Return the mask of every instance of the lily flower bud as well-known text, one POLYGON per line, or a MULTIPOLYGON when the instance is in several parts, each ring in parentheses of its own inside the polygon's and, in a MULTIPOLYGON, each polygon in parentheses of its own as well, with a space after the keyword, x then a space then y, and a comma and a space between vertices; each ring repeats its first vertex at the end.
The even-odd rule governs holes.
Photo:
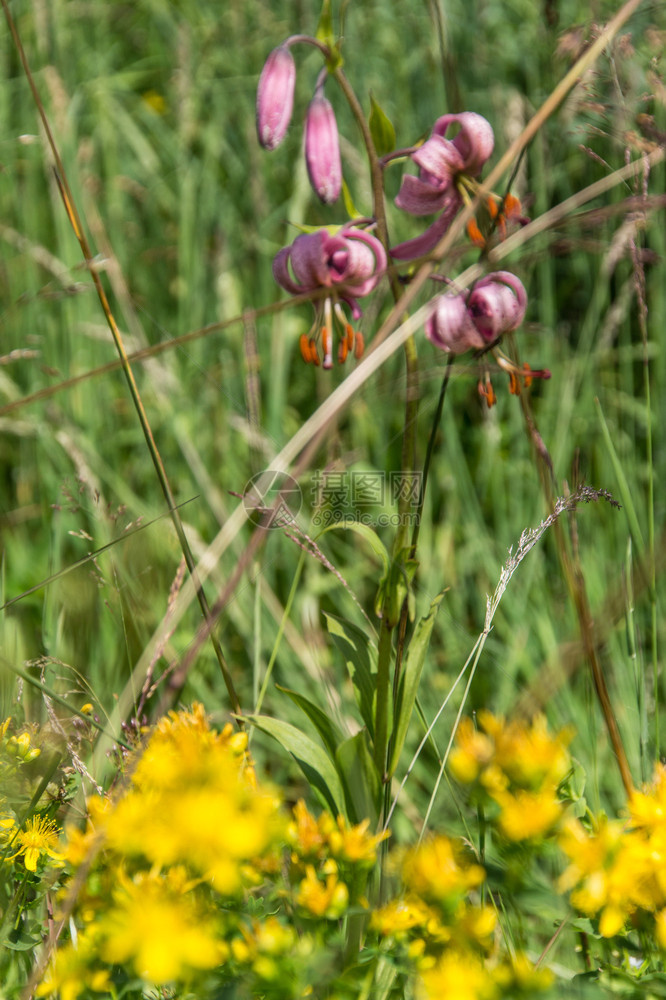
POLYGON ((321 88, 318 88, 308 108, 305 124, 305 158, 310 182, 316 194, 324 204, 332 204, 339 198, 342 184, 342 173, 337 124, 332 105, 323 94, 321 88))
POLYGON ((262 147, 268 150, 274 150, 284 138, 290 122, 292 113, 296 70, 293 57, 287 45, 282 45, 271 52, 263 68, 258 84, 256 108, 256 119, 258 139, 262 147))

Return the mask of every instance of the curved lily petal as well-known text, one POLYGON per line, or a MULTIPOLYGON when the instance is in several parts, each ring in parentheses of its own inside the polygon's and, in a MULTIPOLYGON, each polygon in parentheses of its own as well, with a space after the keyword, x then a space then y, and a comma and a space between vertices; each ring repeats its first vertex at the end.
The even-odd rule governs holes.
POLYGON ((289 263, 292 247, 288 246, 281 249, 275 257, 272 264, 273 276, 279 285, 292 294, 301 294, 305 289, 293 280, 289 271, 289 263))
POLYGON ((381 243, 377 238, 367 231, 346 227, 341 231, 347 244, 347 258, 344 273, 338 280, 342 282, 360 298, 370 293, 376 286, 386 269, 387 263, 386 253, 381 243))
POLYGON ((437 134, 433 134, 429 139, 412 154, 412 158, 416 164, 430 176, 438 181, 442 187, 452 183, 454 176, 465 169, 465 159, 453 141, 448 140, 437 134))
POLYGON ((474 112, 465 112, 458 114, 451 114, 440 117, 433 127, 433 136, 439 136, 443 138, 449 126, 455 123, 460 125, 460 132, 451 140, 445 140, 453 145, 463 161, 461 171, 471 176, 476 176, 493 152, 494 146, 494 134, 490 123, 482 116, 474 112))
POLYGON ((457 354, 472 349, 479 349, 485 346, 484 339, 476 328, 468 311, 465 296, 443 294, 434 299, 434 308, 425 324, 426 336, 432 343, 446 352, 457 354))
POLYGON ((405 175, 402 180, 401 188, 395 199, 396 206, 412 215, 430 215, 443 209, 454 193, 453 189, 449 187, 441 189, 413 175, 405 175))
POLYGON ((324 230, 320 230, 314 233, 297 235, 291 248, 291 268, 296 279, 304 289, 309 290, 317 288, 330 286, 332 282, 330 271, 329 259, 334 250, 345 245, 331 236, 324 230))
POLYGON ((390 253, 397 259, 410 259, 428 252, 434 247, 463 203, 458 188, 459 175, 475 176, 491 154, 494 146, 493 129, 484 117, 473 112, 445 115, 436 120, 430 137, 410 155, 419 168, 419 176, 405 175, 394 204, 413 215, 427 215, 441 210, 443 214, 422 236, 398 245, 390 253), (460 131, 452 140, 445 137, 451 124, 460 125, 460 131))
POLYGON ((422 235, 391 248, 391 256, 398 260, 410 260, 428 253, 434 248, 450 226, 462 203, 462 199, 456 193, 449 194, 448 202, 443 212, 422 235))

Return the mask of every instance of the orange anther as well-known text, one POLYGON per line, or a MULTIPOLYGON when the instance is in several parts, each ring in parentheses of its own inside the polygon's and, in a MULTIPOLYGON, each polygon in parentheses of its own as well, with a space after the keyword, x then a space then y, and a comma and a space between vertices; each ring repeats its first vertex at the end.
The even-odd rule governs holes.
POLYGON ((489 197, 486 202, 488 211, 492 220, 497 216, 499 210, 497 202, 494 197, 489 197))
POLYGON ((489 378, 486 376, 485 385, 479 380, 478 385, 478 393, 485 398, 488 408, 491 408, 496 402, 496 396, 489 378))
POLYGON ((310 362, 319 367, 320 363, 319 356, 314 338, 310 338, 309 344, 310 352, 310 362))
POLYGON ((306 334, 302 334, 300 338, 299 343, 300 350, 302 357, 306 364, 310 363, 312 359, 311 360, 310 342, 306 334))
POLYGON ((339 345, 338 356, 338 362, 343 365, 346 360, 348 354, 348 350, 347 337, 345 336, 341 341, 339 345))
POLYGON ((523 369, 526 374, 523 377, 525 386, 528 387, 532 384, 532 380, 531 367, 526 361, 523 365, 523 369))
POLYGON ((356 332, 355 337, 355 345, 354 354, 356 359, 360 359, 363 355, 364 351, 364 340, 363 336, 361 332, 356 332))
POLYGON ((507 193, 504 200, 504 213, 507 218, 518 215, 521 211, 521 203, 519 199, 511 194, 507 193))
POLYGON ((520 395, 521 389, 520 385, 520 381, 514 370, 509 371, 510 387, 510 393, 516 395, 520 395))
POLYGON ((471 219, 467 224, 467 233, 472 243, 482 248, 485 247, 485 240, 481 232, 475 219, 471 219))
POLYGON ((354 348, 355 334, 354 330, 351 324, 346 324, 346 340, 347 350, 350 351, 354 348))

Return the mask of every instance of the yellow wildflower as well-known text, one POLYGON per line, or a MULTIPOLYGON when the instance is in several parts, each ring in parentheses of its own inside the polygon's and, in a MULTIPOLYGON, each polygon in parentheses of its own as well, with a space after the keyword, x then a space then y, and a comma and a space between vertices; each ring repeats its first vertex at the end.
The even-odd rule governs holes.
POLYGON ((485 871, 481 866, 470 860, 464 851, 461 843, 456 844, 444 835, 431 839, 406 853, 402 866, 403 881, 412 891, 426 899, 433 899, 453 902, 469 890, 481 884, 485 878, 485 871))
POLYGON ((253 921, 252 928, 240 927, 242 937, 235 937, 231 943, 231 953, 237 962, 250 965, 255 973, 262 978, 268 980, 275 979, 280 973, 279 958, 293 950, 297 940, 294 929, 284 925, 273 915, 262 921, 253 921))
POLYGON ((25 763, 29 762, 39 756, 42 751, 36 747, 31 747, 31 737, 29 732, 25 731, 17 735, 11 737, 7 742, 7 750, 13 754, 18 759, 25 763))
POLYGON ((497 915, 495 909, 490 906, 469 906, 456 915, 456 928, 471 942, 485 948, 490 947, 497 922, 497 915))
POLYGON ((321 824, 309 811, 304 801, 299 799, 293 809, 293 819, 289 824, 287 830, 287 836, 297 855, 303 857, 320 857, 327 842, 327 838, 321 824))
POLYGON ((370 819, 365 819, 359 824, 350 827, 342 816, 337 817, 337 829, 331 828, 328 834, 329 845, 333 856, 352 863, 368 865, 373 864, 376 860, 376 851, 378 844, 390 836, 388 831, 376 835, 368 834, 370 819))
POLYGON ((629 916, 639 908, 649 910, 653 908, 654 862, 649 846, 644 839, 629 832, 622 822, 603 820, 594 833, 588 834, 578 821, 572 819, 567 823, 559 840, 560 846, 572 862, 560 878, 560 889, 574 889, 571 895, 571 905, 590 917, 599 914, 599 930, 603 937, 611 937, 621 930, 629 916))
POLYGON ((130 790, 110 809, 103 822, 107 846, 120 854, 144 857, 158 867, 187 862, 200 874, 210 879, 217 891, 224 894, 235 894, 242 886, 243 869, 257 856, 266 852, 282 835, 284 823, 279 811, 279 802, 272 793, 257 790, 246 760, 246 737, 238 740, 229 728, 219 735, 210 730, 201 706, 195 706, 191 713, 172 714, 159 723, 136 767, 130 790))
POLYGON ((420 996, 427 1000, 492 1000, 499 995, 499 990, 490 973, 475 955, 465 952, 446 951, 431 969, 422 972, 420 996))
POLYGON ((653 783, 645 788, 643 792, 634 791, 630 798, 628 806, 632 827, 643 829, 649 832, 663 829, 666 825, 666 767, 660 763, 656 768, 653 783))
POLYGON ((333 872, 327 875, 325 884, 318 878, 313 865, 306 865, 306 877, 301 881, 296 897, 296 903, 316 916, 331 919, 337 919, 343 914, 348 904, 349 896, 346 885, 339 881, 337 874, 333 872))
POLYGON ((537 791, 544 784, 558 784, 570 769, 570 759, 566 748, 571 739, 571 730, 565 730, 554 736, 549 733, 545 716, 539 716, 530 724, 518 720, 507 723, 504 719, 495 717, 487 711, 480 711, 478 716, 480 725, 494 742, 494 760, 514 784, 537 791))
POLYGON ((36 988, 35 995, 40 998, 57 992, 60 1000, 76 1000, 81 993, 88 988, 96 992, 107 992, 110 988, 108 970, 95 969, 93 964, 97 947, 88 932, 79 933, 76 945, 71 943, 59 948, 42 981, 36 988))
POLYGON ((498 822, 501 831, 509 840, 520 841, 546 836, 553 830, 562 816, 563 808, 556 796, 555 789, 551 787, 534 792, 519 789, 513 794, 506 791, 493 792, 493 797, 500 806, 501 810, 498 822))
POLYGON ((423 927, 436 918, 433 912, 422 899, 415 897, 406 897, 408 898, 394 900, 374 912, 371 918, 371 925, 380 935, 395 937, 399 939, 405 936, 408 931, 416 927, 423 927))
POLYGON ((179 879, 170 880, 158 874, 137 875, 134 882, 122 875, 114 894, 113 905, 100 920, 98 932, 103 940, 100 949, 103 959, 110 963, 132 963, 138 975, 151 982, 158 984, 184 978, 191 970, 214 968, 228 957, 227 945, 216 937, 214 924, 211 918, 201 912, 187 886, 178 886, 179 879))
POLYGON ((477 780, 481 772, 491 761, 494 748, 493 741, 486 735, 478 730, 472 719, 467 717, 462 719, 456 733, 456 744, 449 757, 449 768, 457 779, 462 783, 471 784, 477 780))
POLYGON ((15 852, 5 860, 13 860, 22 855, 26 869, 35 873, 41 855, 45 855, 58 865, 63 865, 63 854, 56 849, 59 842, 59 833, 57 825, 54 821, 41 816, 35 815, 26 822, 24 829, 18 833, 14 842, 19 845, 15 852))

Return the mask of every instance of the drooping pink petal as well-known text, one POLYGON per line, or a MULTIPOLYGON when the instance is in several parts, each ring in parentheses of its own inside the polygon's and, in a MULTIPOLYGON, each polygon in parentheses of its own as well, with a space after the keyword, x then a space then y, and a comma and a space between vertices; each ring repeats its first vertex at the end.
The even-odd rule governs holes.
POLYGON ((264 149, 274 150, 283 140, 289 125, 292 113, 296 70, 292 54, 287 45, 282 45, 272 51, 263 67, 257 90, 256 113, 256 120, 258 139, 264 149))
POLYGON ((494 138, 491 126, 482 116, 472 112, 444 115, 435 122, 431 136, 410 155, 419 168, 419 176, 405 175, 395 202, 398 207, 414 215, 428 215, 442 210, 442 216, 419 237, 396 246, 391 251, 393 258, 407 260, 429 252, 437 243, 463 203, 458 188, 458 179, 461 174, 475 176, 492 153, 494 138), (446 132, 451 124, 457 124, 461 129, 452 140, 446 138, 446 132))
POLYGON ((332 105, 318 89, 308 108, 305 124, 305 156, 309 178, 313 189, 323 203, 332 204, 339 198, 342 184, 342 174, 337 123, 332 105))
POLYGON ((462 200, 456 192, 452 192, 448 195, 446 206, 443 212, 421 236, 415 238, 397 245, 390 250, 391 256, 397 260, 410 260, 427 254, 434 248, 446 232, 462 204, 462 200))
POLYGON ((400 190, 395 199, 396 206, 412 215, 430 215, 443 209, 453 194, 453 188, 449 187, 442 189, 424 181, 420 178, 408 174, 403 177, 400 190))

